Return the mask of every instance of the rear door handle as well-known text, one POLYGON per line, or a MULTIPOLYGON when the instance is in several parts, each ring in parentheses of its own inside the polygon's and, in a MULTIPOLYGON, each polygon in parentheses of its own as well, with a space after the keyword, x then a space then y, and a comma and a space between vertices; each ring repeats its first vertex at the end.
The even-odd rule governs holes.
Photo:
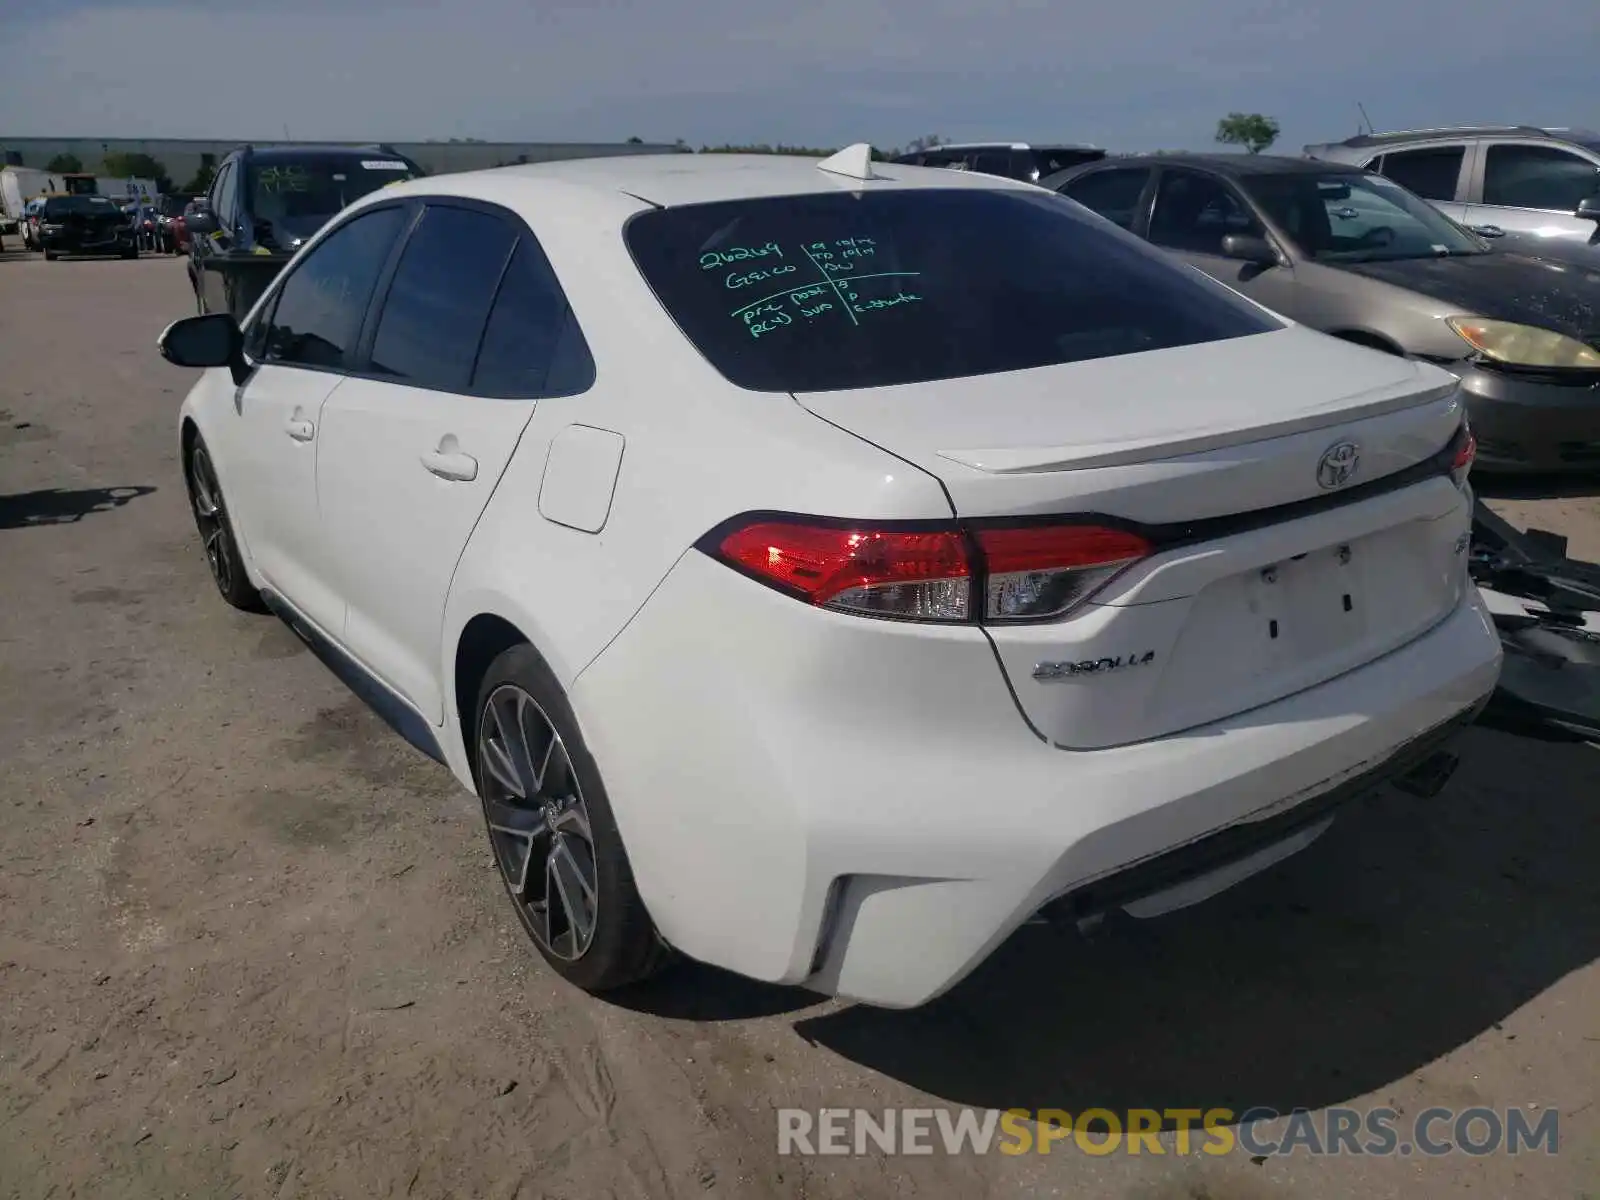
POLYGON ((474 457, 458 451, 454 452, 435 450, 421 455, 421 463, 432 474, 440 478, 453 481, 471 481, 475 479, 478 471, 478 462, 474 457))
POLYGON ((315 435, 315 426, 311 421, 300 416, 293 416, 285 421, 285 430, 292 439, 301 442, 309 442, 315 435))

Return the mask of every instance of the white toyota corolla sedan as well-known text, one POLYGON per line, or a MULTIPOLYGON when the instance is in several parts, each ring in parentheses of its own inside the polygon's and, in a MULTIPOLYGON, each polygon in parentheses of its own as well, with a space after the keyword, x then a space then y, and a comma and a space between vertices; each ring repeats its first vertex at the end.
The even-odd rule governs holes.
POLYGON ((421 179, 377 192, 341 213, 298 253, 242 324, 221 313, 177 321, 161 337, 168 360, 205 369, 181 409, 182 460, 206 556, 226 600, 280 614, 397 730, 477 793, 510 900, 539 951, 569 981, 596 992, 643 978, 674 951, 748 975, 901 1008, 948 990, 1040 910, 1081 920, 1123 909, 1141 918, 1196 902, 1309 843, 1346 800, 1428 765, 1496 685, 1500 644, 1466 572, 1473 444, 1452 375, 1295 327, 1060 197, 1004 178, 875 163, 855 146, 828 160, 679 154, 562 162, 421 179))

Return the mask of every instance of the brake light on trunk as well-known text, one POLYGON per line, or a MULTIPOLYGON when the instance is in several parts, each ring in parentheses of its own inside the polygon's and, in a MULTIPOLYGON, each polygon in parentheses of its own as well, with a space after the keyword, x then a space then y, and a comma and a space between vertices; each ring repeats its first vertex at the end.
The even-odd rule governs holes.
POLYGON ((986 570, 985 617, 997 621, 1036 620, 1066 615, 1134 563, 1152 553, 1149 542, 1135 534, 1102 526, 1060 526, 999 528, 979 531, 976 535, 986 570))
POLYGON ((820 607, 868 615, 911 620, 966 621, 971 615, 972 571, 963 536, 956 530, 911 531, 811 525, 797 522, 769 521, 745 525, 724 536, 717 547, 718 556, 756 578, 820 607))
POLYGON ((1455 453, 1451 467, 1451 476, 1458 487, 1465 487, 1477 450, 1476 439, 1468 423, 1464 421, 1454 443, 1455 453))
POLYGON ((1065 616, 1131 565, 1153 552, 1149 542, 1134 533, 1093 525, 1016 525, 968 530, 956 526, 912 529, 814 523, 803 519, 755 519, 704 540, 701 548, 755 579, 819 607, 865 615, 913 621, 966 622, 978 619, 999 622, 1041 621, 1065 616))

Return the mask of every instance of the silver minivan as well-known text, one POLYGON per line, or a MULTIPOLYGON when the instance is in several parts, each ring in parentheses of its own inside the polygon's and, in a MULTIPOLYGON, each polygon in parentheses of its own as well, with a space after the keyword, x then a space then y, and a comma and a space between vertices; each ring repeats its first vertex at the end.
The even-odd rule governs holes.
POLYGON ((1305 146, 1307 157, 1362 166, 1386 176, 1433 203, 1441 212, 1485 237, 1504 238, 1518 249, 1545 257, 1600 265, 1600 133, 1568 128, 1524 126, 1476 126, 1361 135, 1341 142, 1305 146))

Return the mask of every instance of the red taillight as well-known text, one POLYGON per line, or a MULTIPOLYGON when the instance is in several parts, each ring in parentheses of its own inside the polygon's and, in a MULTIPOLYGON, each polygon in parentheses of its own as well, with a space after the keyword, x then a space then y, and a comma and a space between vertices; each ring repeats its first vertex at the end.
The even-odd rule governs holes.
POLYGON ((1477 447, 1476 439, 1469 426, 1464 422, 1460 432, 1457 436, 1456 449, 1451 468, 1451 476, 1458 486, 1462 486, 1466 483, 1476 455, 1477 447))
POLYGON ((976 536, 983 553, 986 575, 985 618, 999 621, 1036 620, 1065 615, 1127 567, 1152 553, 1150 543, 1136 534, 1098 526, 1044 526, 981 530, 976 536))
POLYGON ((1149 543, 1138 535, 1098 526, 1020 526, 980 529, 970 535, 957 528, 910 530, 812 525, 801 521, 757 520, 725 534, 708 546, 716 555, 754 577, 816 605, 847 612, 909 620, 968 621, 979 615, 974 596, 982 597, 981 618, 996 621, 1042 620, 1065 615, 1127 567, 1152 552, 1149 543))
POLYGON ((785 522, 761 522, 741 527, 720 540, 720 556, 764 581, 781 586, 815 605, 878 616, 927 620, 969 620, 971 613, 972 572, 963 536, 955 530, 904 531, 824 527, 785 522))

